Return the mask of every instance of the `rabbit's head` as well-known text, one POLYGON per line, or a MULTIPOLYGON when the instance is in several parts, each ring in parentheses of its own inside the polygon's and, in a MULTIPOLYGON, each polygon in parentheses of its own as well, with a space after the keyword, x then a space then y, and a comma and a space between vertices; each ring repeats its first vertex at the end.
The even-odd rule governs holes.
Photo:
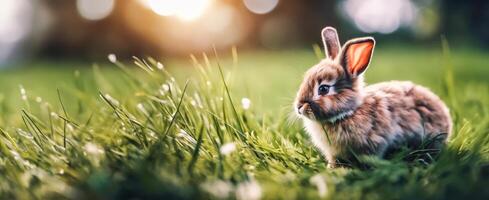
POLYGON ((371 60, 375 44, 375 40, 371 37, 358 38, 350 40, 341 48, 336 30, 331 27, 327 27, 322 30, 322 36, 326 54, 326 58, 308 70, 298 92, 294 105, 296 111, 300 116, 319 121, 332 122, 351 114, 361 104, 362 100, 363 79, 362 75, 366 70, 371 60))

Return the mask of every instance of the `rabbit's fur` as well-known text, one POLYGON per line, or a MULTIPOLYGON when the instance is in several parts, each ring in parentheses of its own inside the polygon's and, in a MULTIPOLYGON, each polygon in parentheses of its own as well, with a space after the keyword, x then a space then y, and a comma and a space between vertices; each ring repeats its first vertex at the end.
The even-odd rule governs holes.
POLYGON ((322 32, 327 58, 307 71, 299 90, 295 102, 295 109, 304 122, 305 127, 313 142, 328 161, 328 166, 334 167, 338 164, 337 160, 349 160, 354 155, 374 155, 383 156, 388 149, 395 149, 404 144, 419 145, 425 138, 440 138, 437 143, 433 144, 430 148, 438 149, 442 147, 451 131, 451 119, 448 109, 442 101, 427 88, 405 81, 393 81, 380 83, 364 87, 363 73, 370 62, 375 44, 375 40, 370 37, 349 40, 341 49, 335 28, 327 27, 322 32), (318 88, 323 86, 321 94, 318 88))

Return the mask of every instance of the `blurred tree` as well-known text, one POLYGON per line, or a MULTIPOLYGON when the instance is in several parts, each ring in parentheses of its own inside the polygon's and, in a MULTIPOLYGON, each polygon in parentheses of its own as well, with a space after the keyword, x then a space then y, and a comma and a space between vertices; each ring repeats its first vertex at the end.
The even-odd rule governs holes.
POLYGON ((489 47, 489 1, 485 0, 473 0, 469 2, 465 0, 444 0, 442 3, 442 32, 448 35, 449 39, 454 39, 464 41, 476 40, 476 43, 489 47))

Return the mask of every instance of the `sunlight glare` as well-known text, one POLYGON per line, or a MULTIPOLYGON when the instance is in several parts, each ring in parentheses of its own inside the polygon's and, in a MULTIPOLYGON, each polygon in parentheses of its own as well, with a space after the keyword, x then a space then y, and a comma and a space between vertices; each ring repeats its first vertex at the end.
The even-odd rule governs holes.
POLYGON ((175 16, 185 21, 191 21, 195 20, 204 14, 204 13, 209 6, 212 0, 149 0, 148 4, 151 9, 156 13, 162 16, 175 16))

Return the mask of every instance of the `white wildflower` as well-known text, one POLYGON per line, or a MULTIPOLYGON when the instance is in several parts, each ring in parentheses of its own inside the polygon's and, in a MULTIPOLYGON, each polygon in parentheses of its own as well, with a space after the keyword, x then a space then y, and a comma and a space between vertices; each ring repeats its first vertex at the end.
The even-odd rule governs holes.
POLYGON ((250 107, 251 103, 250 99, 249 99, 245 97, 244 99, 243 97, 241 101, 243 109, 248 110, 250 107))
POLYGON ((312 176, 309 181, 311 184, 316 186, 318 190, 318 194, 320 198, 322 198, 326 196, 327 192, 327 186, 325 178, 321 175, 319 174, 315 174, 317 175, 312 176))
POLYGON ((168 84, 164 84, 163 83, 162 88, 164 92, 168 92, 170 90, 170 86, 168 84))
POLYGON ((86 153, 91 155, 96 156, 103 154, 104 154, 104 150, 102 149, 97 145, 93 143, 89 142, 84 145, 84 149, 86 153))
POLYGON ((18 86, 20 87, 20 91, 21 95, 26 95, 26 91, 24 87, 22 85, 18 86))
POLYGON ((220 199, 228 199, 230 194, 233 190, 234 189, 232 184, 231 183, 220 180, 216 180, 214 181, 207 181, 202 184, 201 183, 201 188, 205 191, 217 198, 220 199))
POLYGON ((108 60, 113 63, 117 62, 117 58, 115 54, 109 54, 108 56, 108 60))
POLYGON ((223 155, 228 155, 234 151, 236 150, 236 146, 235 143, 231 142, 225 144, 220 147, 220 153, 223 155))
POLYGON ((62 175, 64 174, 64 169, 60 169, 58 173, 62 175))
POLYGON ((156 137, 156 133, 152 131, 150 131, 149 133, 149 137, 150 136, 154 138, 156 137))
POLYGON ((26 99, 27 101, 27 96, 25 88, 21 85, 19 85, 20 89, 21 99, 25 101, 26 99))
POLYGON ((41 103, 42 102, 42 98, 38 96, 37 98, 36 96, 36 102, 41 103))
POLYGON ((66 128, 69 130, 67 131, 73 132, 74 130, 74 128, 71 124, 67 123, 66 128))
POLYGON ((97 167, 100 166, 100 162, 103 158, 105 156, 104 153, 105 153, 103 149, 94 143, 89 142, 84 145, 84 150, 83 155, 87 157, 93 165, 97 167))
POLYGON ((137 109, 144 114, 144 115, 149 116, 149 114, 142 103, 138 103, 140 104, 137 104, 137 109))
POLYGON ((160 62, 156 62, 158 63, 156 65, 159 70, 163 70, 164 69, 164 65, 160 62))
POLYGON ((261 199, 262 193, 261 187, 260 186, 256 180, 252 179, 250 181, 246 181, 238 184, 236 191, 236 199, 241 200, 256 200, 261 199))
POLYGON ((59 117, 59 115, 57 113, 53 112, 50 113, 50 114, 54 119, 58 119, 59 117))

